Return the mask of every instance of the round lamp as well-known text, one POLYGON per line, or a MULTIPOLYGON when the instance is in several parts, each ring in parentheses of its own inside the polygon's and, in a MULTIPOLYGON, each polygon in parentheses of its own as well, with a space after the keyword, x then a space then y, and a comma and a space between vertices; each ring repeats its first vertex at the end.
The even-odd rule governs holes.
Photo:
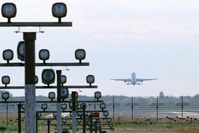
POLYGON ((24 61, 25 61, 25 42, 23 41, 19 41, 17 48, 17 56, 19 60, 24 61))
POLYGON ((7 86, 10 82, 10 77, 6 75, 4 77, 3 75, 1 79, 2 83, 3 84, 5 85, 6 88, 7 86))
POLYGON ((101 92, 100 91, 96 91, 94 94, 94 96, 98 101, 101 97, 101 92))
POLYGON ((61 108, 64 112, 67 108, 67 104, 66 103, 62 103, 61 106, 61 108))
POLYGON ((105 117, 108 117, 109 113, 108 111, 104 111, 103 114, 105 117))
POLYGON ((61 23, 61 18, 66 16, 67 12, 67 8, 65 3, 58 2, 58 3, 53 4, 52 9, 52 13, 54 17, 58 18, 58 22, 61 23))
POLYGON ((6 102, 9 98, 9 92, 3 92, 2 95, 2 100, 3 98, 6 102))
POLYGON ((100 107, 103 111, 106 107, 106 104, 105 103, 102 103, 101 102, 100 107))
POLYGON ((11 21, 11 18, 15 17, 17 12, 16 5, 13 3, 5 3, 2 5, 1 12, 3 17, 8 18, 8 23, 12 22, 11 21))
POLYGON ((41 113, 36 113, 37 118, 40 118, 41 117, 41 113))
POLYGON ((65 75, 61 75, 61 84, 64 85, 62 84, 66 83, 67 79, 65 75))
POLYGON ((45 103, 42 103, 44 104, 41 104, 41 108, 44 112, 48 107, 49 106, 45 103))
POLYGON ((39 83, 38 82, 38 76, 35 75, 35 84, 39 83))
POLYGON ((67 121, 67 119, 65 118, 63 118, 62 121, 65 125, 67 121))
POLYGON ((86 57, 86 51, 83 49, 77 49, 75 52, 75 58, 80 61, 78 62, 81 63, 81 61, 85 59, 86 57))
POLYGON ((42 81, 43 83, 48 85, 48 86, 53 83, 55 82, 55 73, 53 69, 44 69, 42 72, 42 81))
POLYGON ((39 57, 41 61, 42 59, 43 63, 46 63, 46 60, 48 60, 50 56, 50 54, 49 50, 45 49, 41 49, 39 52, 39 57))
POLYGON ((55 112, 53 112, 53 117, 56 118, 57 117, 57 113, 55 112))
POLYGON ((61 98, 64 99, 68 98, 69 94, 68 88, 62 87, 61 90, 61 98))
POLYGON ((86 109, 86 104, 84 103, 83 102, 80 106, 81 110, 82 109, 85 107, 86 109))
POLYGON ((95 82, 95 77, 92 75, 88 75, 86 78, 87 83, 90 84, 91 87, 91 84, 95 82))
POLYGON ((108 121, 106 122, 111 123, 112 121, 112 119, 110 118, 106 120, 108 121))
POLYGON ((12 50, 11 49, 7 49, 3 51, 3 55, 2 55, 4 60, 8 61, 7 62, 8 64, 10 60, 12 60, 14 55, 12 50))
POLYGON ((52 102, 54 98, 55 100, 55 92, 49 92, 48 97, 52 102))

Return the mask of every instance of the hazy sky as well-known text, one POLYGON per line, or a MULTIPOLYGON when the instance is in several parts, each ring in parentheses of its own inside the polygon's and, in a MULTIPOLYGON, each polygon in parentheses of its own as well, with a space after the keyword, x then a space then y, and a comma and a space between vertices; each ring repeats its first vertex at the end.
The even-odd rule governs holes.
MULTIPOLYGON (((96 83, 99 87, 98 89, 105 95, 147 96, 157 96, 161 90, 167 95, 179 96, 182 95, 194 95, 199 93, 199 20, 198 14, 199 12, 199 0, 105 0, 71 0, 66 2, 68 9, 67 17, 62 20, 67 21, 73 21, 73 27, 69 28, 41 28, 46 32, 43 34, 37 34, 36 47, 36 53, 43 48, 50 49, 51 55, 49 62, 67 62, 76 61, 74 57, 74 51, 78 48, 84 48, 87 52, 87 57, 85 61, 90 62, 90 67, 70 67, 70 71, 62 71, 68 76, 68 85, 82 85, 86 84, 85 77, 89 74, 94 74, 96 79, 96 83), (129 78, 132 72, 136 72, 138 78, 159 78, 155 81, 147 82, 139 86, 128 86, 122 82, 118 82, 110 80, 112 78, 129 78)), ((11 21, 58 21, 51 14, 51 9, 52 3, 57 2, 56 0, 9 0, 16 3, 17 7, 17 16, 11 21)), ((0 28, 0 52, 2 53, 3 50, 9 48, 15 51, 15 61, 17 61, 16 50, 17 44, 23 37, 21 33, 17 34, 13 32, 18 28, 0 28)), ((0 68, 0 76, 6 74, 11 76, 11 85, 24 85, 24 72, 23 68, 0 68)), ((84 90, 79 94, 84 95, 91 95, 97 90, 84 90)), ((24 90, 10 91, 15 95, 24 95, 24 90)), ((21 28, 21 31, 38 31, 38 28, 21 28)), ((37 95, 47 95, 48 91, 37 91, 37 95)), ((36 68, 38 77, 39 75, 41 85, 41 68, 36 68)), ((6 21, 6 19, 0 16, 0 21, 6 21)), ((1 0, 0 5, 6 1, 7 0, 1 0)), ((1 56, 0 62, 5 62, 1 56)), ((37 62, 41 62, 36 56, 37 62)), ((60 69, 65 70, 62 66, 60 69)))

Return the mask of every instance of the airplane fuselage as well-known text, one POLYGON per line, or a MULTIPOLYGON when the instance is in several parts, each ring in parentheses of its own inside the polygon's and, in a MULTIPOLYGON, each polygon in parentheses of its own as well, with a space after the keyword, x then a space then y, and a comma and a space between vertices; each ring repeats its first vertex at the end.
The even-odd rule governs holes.
POLYGON ((145 78, 138 78, 137 79, 136 74, 134 71, 132 74, 131 72, 130 78, 122 79, 113 79, 111 80, 122 81, 124 82, 128 85, 132 84, 133 85, 141 85, 143 81, 157 80, 154 78, 147 79, 145 78))
POLYGON ((136 73, 134 71, 131 75, 131 84, 136 85, 136 73))

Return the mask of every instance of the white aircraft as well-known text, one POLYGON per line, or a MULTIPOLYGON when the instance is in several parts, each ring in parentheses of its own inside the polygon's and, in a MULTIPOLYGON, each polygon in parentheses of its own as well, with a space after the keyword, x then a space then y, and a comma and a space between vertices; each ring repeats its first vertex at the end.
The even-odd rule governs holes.
POLYGON ((134 71, 131 75, 131 78, 127 79, 112 79, 110 80, 120 81, 127 82, 127 85, 131 85, 129 84, 136 85, 140 85, 143 81, 156 80, 158 79, 153 78, 155 79, 148 79, 136 78, 136 74, 134 71))

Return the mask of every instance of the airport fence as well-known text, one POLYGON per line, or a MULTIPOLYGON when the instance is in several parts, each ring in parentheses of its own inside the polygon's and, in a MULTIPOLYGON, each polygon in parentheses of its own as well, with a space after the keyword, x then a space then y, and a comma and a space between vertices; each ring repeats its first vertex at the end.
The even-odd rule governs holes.
MULTIPOLYGON (((194 118, 198 118, 199 120, 199 97, 189 97, 185 96, 177 97, 121 97, 107 96, 109 97, 105 97, 104 101, 106 104, 106 108, 109 112, 109 116, 113 118, 113 120, 124 119, 131 119, 133 120, 139 118, 149 119, 147 118, 153 119, 158 121, 159 119, 166 118, 177 118, 175 117, 184 118, 188 118, 186 117, 194 118)), ((8 108, 9 116, 11 115, 9 114, 17 113, 17 104, 15 103, 8 103, 8 108)), ((6 103, 1 103, 0 106, 0 115, 4 116, 6 111, 6 103)), ((89 104, 88 103, 87 108, 88 110, 92 108, 96 108, 96 110, 100 110, 99 105, 89 104)), ((53 103, 48 105, 49 110, 53 110, 56 106, 53 103)), ((37 104, 37 109, 41 111, 41 104, 37 104)))
POLYGON ((118 119, 131 118, 129 119, 142 118, 152 118, 157 120, 164 118, 188 118, 186 117, 195 118, 199 118, 199 97, 195 98, 187 97, 182 96, 177 98, 173 97, 169 98, 170 97, 160 97, 138 98, 140 97, 132 98, 134 97, 125 100, 119 99, 116 98, 118 97, 112 97, 112 101, 107 102, 107 108, 113 118, 113 120, 118 119))

